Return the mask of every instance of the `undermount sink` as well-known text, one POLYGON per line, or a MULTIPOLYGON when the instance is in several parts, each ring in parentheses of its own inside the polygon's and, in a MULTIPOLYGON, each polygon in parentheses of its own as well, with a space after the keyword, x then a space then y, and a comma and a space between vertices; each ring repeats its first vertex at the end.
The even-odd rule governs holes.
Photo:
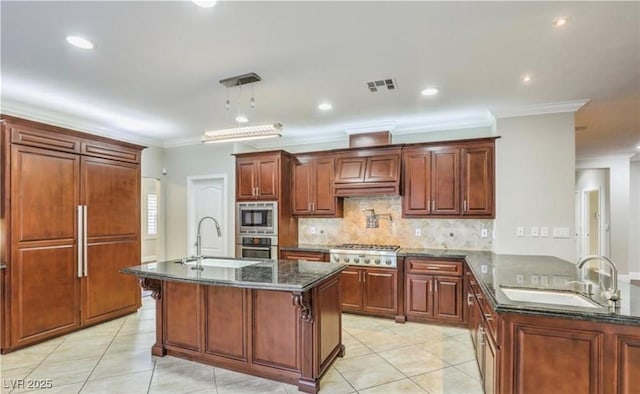
MULTIPOLYGON (((240 268, 261 263, 261 261, 247 260, 235 260, 231 259, 211 258, 203 258, 201 266, 206 267, 210 267, 233 268, 240 268)), ((183 263, 186 265, 193 266, 197 266, 197 260, 190 260, 183 263)))
POLYGON ((500 286, 502 291, 510 300, 520 302, 538 303, 579 307, 594 308, 602 308, 602 306, 577 293, 566 291, 543 290, 539 289, 513 288, 505 287, 500 286))

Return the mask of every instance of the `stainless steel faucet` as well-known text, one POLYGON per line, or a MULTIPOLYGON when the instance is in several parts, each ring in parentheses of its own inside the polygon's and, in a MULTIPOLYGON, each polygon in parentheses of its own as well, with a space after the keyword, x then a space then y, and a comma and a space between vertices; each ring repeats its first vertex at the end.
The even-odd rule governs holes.
POLYGON ((607 291, 603 292, 604 297, 608 300, 610 306, 617 306, 617 302, 620 298, 620 291, 618 288, 618 271, 617 267, 614 262, 605 256, 593 255, 583 256, 578 262, 577 265, 577 269, 581 269, 587 262, 596 260, 605 262, 610 266, 611 270, 611 287, 607 291))
POLYGON ((197 264, 199 268, 202 261, 202 253, 201 248, 202 244, 201 235, 201 227, 204 220, 209 219, 213 221, 215 225, 217 232, 218 237, 222 236, 220 225, 216 219, 210 216, 205 216, 200 219, 197 227, 196 248, 196 252, 197 264))

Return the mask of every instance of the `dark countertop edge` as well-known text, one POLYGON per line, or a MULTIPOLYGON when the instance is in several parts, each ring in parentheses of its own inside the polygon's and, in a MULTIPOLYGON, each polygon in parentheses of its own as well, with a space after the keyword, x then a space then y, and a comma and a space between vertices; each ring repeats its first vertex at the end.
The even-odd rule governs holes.
POLYGON ((218 286, 243 288, 265 290, 298 292, 304 292, 311 289, 329 277, 338 273, 345 269, 347 266, 339 266, 334 270, 329 272, 322 277, 304 286, 286 285, 277 285, 265 283, 247 282, 233 282, 227 281, 177 277, 159 273, 143 271, 139 271, 129 268, 120 269, 121 273, 133 275, 144 278, 168 281, 218 286))

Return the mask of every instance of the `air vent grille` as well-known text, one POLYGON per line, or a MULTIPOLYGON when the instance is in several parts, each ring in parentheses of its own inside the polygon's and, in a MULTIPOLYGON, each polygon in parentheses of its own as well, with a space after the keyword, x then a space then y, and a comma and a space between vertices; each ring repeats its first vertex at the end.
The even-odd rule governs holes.
POLYGON ((371 81, 366 82, 368 88, 370 92, 374 93, 379 91, 380 90, 391 90, 395 90, 397 85, 393 79, 389 78, 390 79, 383 79, 371 81))

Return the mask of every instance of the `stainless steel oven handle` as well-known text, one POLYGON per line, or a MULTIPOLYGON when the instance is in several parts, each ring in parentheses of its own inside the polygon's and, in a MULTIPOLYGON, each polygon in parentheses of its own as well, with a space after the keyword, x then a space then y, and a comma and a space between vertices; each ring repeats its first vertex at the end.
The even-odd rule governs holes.
POLYGON ((241 246, 242 249, 253 250, 265 250, 267 251, 271 249, 271 246, 267 247, 255 247, 245 246, 241 246))

